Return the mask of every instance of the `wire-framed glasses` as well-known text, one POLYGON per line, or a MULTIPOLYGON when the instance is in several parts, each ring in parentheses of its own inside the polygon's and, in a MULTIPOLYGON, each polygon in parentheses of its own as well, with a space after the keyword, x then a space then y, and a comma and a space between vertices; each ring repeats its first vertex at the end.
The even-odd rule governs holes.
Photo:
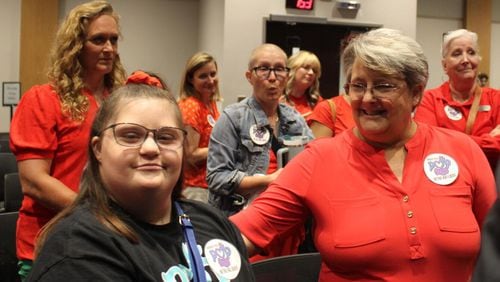
POLYGON ((374 98, 379 99, 384 99, 391 98, 397 90, 403 87, 395 84, 387 83, 382 83, 374 85, 371 87, 367 87, 366 85, 359 83, 346 83, 344 86, 346 93, 355 99, 359 99, 363 97, 367 91, 371 91, 374 98))
POLYGON ((156 129, 150 129, 138 124, 132 123, 116 123, 105 128, 98 134, 101 135, 105 130, 112 129, 113 131, 114 138, 117 144, 127 147, 132 147, 136 148, 141 147, 148 137, 150 132, 153 133, 154 140, 160 149, 175 150, 183 146, 184 140, 187 133, 184 129, 173 127, 163 127, 156 129))
POLYGON ((290 70, 289 68, 285 67, 277 67, 273 68, 265 66, 258 66, 251 69, 257 74, 255 75, 261 79, 268 79, 270 76, 271 72, 273 72, 276 78, 280 80, 282 80, 286 78, 290 70))

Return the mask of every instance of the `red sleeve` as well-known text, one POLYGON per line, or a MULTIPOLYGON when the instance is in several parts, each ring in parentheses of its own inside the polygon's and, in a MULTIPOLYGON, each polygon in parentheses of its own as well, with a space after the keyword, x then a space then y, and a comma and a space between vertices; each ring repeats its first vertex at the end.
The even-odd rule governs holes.
POLYGON ((16 110, 11 123, 10 133, 11 147, 18 161, 28 159, 53 158, 58 144, 58 137, 56 133, 57 127, 57 120, 61 115, 60 102, 55 92, 47 85, 33 87, 24 94, 16 110))
POLYGON ((468 161, 472 162, 471 168, 475 170, 472 174, 474 183, 473 206, 473 211, 479 226, 482 227, 485 218, 497 197, 497 193, 495 183, 495 179, 492 170, 487 168, 487 162, 485 155, 481 153, 481 150, 475 144, 471 144, 472 154, 471 152, 472 159, 468 161))
POLYGON ((331 109, 328 100, 323 100, 317 104, 312 113, 308 118, 308 125, 311 125, 312 121, 315 121, 322 124, 327 127, 334 132, 335 132, 335 127, 334 123, 332 119, 331 109))
POLYGON ((201 122, 200 124, 201 118, 207 118, 201 116, 201 109, 199 103, 198 103, 194 100, 195 99, 190 97, 181 101, 180 100, 179 105, 183 119, 183 121, 186 126, 190 126, 194 129, 199 133, 203 132, 203 128, 200 128, 201 122))
POLYGON ((253 243, 260 248, 265 249, 278 237, 283 237, 283 234, 290 234, 303 226, 305 219, 309 216, 309 212, 304 203, 309 188, 317 157, 315 153, 310 149, 306 148, 304 152, 295 157, 287 166, 275 181, 271 183, 267 189, 245 209, 234 215, 230 218, 238 227, 243 234, 253 243))

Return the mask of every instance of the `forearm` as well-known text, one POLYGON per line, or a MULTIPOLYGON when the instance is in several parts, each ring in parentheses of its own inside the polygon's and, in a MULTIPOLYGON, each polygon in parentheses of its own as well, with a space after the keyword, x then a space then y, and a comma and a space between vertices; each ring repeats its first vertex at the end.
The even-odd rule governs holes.
POLYGON ((35 180, 31 180, 20 174, 23 193, 44 206, 55 211, 59 211, 71 204, 77 196, 77 194, 57 179, 47 174, 39 177, 35 180))
POLYGON ((204 147, 206 148, 197 148, 191 152, 192 153, 187 154, 186 158, 187 162, 193 165, 194 165, 198 164, 202 162, 206 162, 208 153, 208 147, 204 147))

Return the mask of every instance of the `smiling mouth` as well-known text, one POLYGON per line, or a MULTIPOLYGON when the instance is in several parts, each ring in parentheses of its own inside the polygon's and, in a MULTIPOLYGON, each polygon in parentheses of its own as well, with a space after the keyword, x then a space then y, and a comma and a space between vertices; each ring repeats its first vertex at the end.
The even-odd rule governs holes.
POLYGON ((386 110, 377 110, 368 112, 368 111, 361 109, 360 111, 363 115, 368 116, 385 116, 387 112, 386 110))

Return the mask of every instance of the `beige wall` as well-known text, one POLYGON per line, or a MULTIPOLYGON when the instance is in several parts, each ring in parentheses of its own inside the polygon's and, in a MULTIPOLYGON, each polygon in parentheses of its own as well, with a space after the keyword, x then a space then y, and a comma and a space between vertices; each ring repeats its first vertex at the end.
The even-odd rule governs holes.
MULTIPOLYGON (((418 40, 423 46, 431 66, 431 76, 429 86, 439 85, 443 77, 439 61, 439 46, 442 32, 459 27, 460 19, 454 18, 461 0, 443 0, 447 9, 438 7, 442 1, 426 0, 418 0, 419 7, 426 5, 428 10, 436 12, 430 17, 417 17, 417 0, 360 0, 361 8, 355 19, 342 19, 334 6, 336 0, 326 0, 316 1, 316 6, 313 12, 295 12, 285 9, 285 0, 143 0, 109 0, 122 17, 122 28, 124 40, 120 42, 120 53, 128 72, 140 68, 157 72, 165 78, 177 94, 180 75, 188 57, 198 50, 208 51, 216 57, 220 66, 222 93, 225 99, 225 105, 235 102, 238 95, 249 95, 251 90, 244 76, 248 56, 252 48, 263 42, 264 18, 271 14, 307 17, 321 17, 333 22, 365 23, 380 24, 386 27, 399 29, 418 40)), ((0 28, 3 40, 0 46, 0 60, 2 64, 0 71, 0 81, 19 81, 19 68, 20 0, 3 0, 0 12, 0 28)), ((500 21, 492 24, 491 66, 500 65, 500 54, 494 46, 500 46, 500 21)), ((9 108, 0 107, 0 132, 9 131, 9 108)), ((85 1, 79 0, 61 0, 60 12, 63 16, 74 6, 85 1)), ((500 70, 491 68, 491 86, 500 87, 500 70)), ((498 7, 499 0, 493 0, 493 7, 498 7)))

